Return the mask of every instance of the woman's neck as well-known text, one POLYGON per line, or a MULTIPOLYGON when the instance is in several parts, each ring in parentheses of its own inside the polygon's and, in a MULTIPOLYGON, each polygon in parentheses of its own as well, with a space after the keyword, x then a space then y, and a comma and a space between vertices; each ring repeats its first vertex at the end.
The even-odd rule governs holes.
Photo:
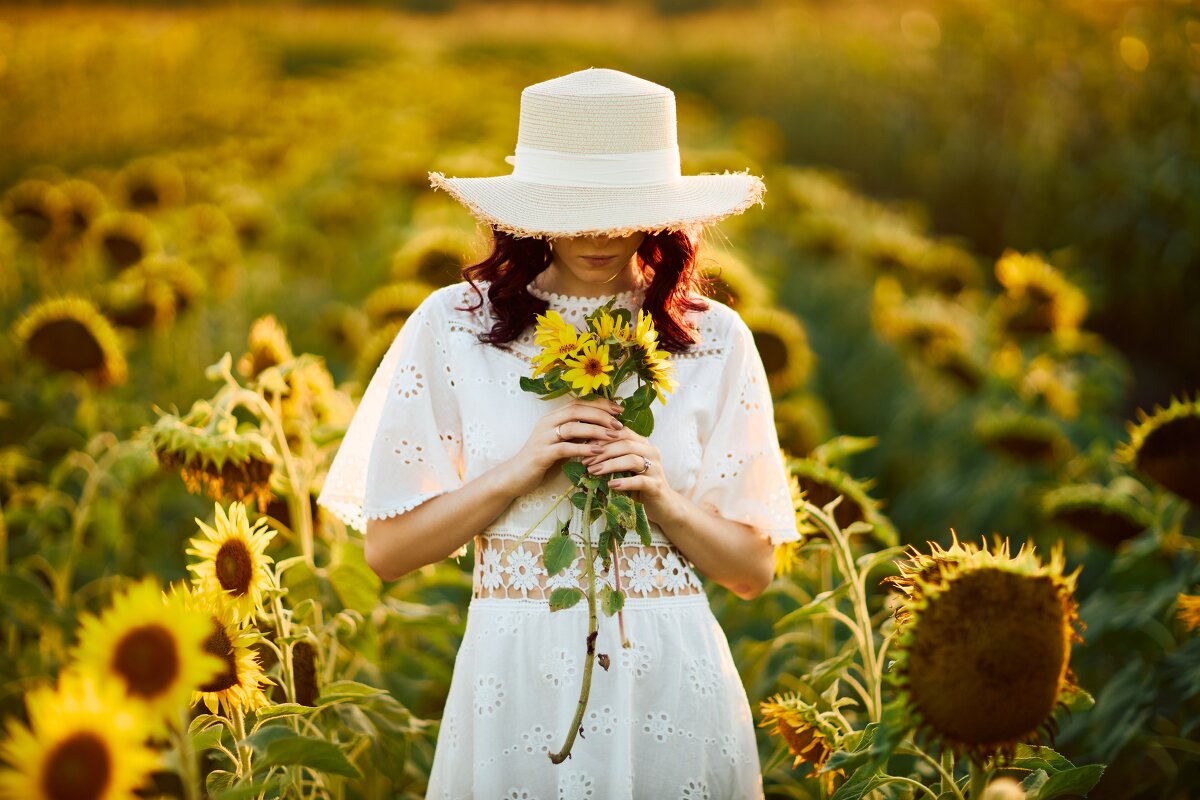
POLYGON ((553 261, 535 280, 535 285, 546 291, 567 296, 596 297, 622 293, 641 286, 641 282, 636 271, 635 262, 633 258, 620 268, 614 268, 614 273, 609 277, 602 280, 592 281, 581 279, 553 261))

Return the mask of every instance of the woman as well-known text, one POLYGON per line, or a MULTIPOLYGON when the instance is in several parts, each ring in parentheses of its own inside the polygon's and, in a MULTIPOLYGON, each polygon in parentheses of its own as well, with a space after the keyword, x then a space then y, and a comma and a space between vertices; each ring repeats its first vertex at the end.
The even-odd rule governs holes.
MULTIPOLYGON (((761 202, 762 180, 746 174, 681 176, 671 90, 614 70, 589 69, 528 87, 522 93, 520 126, 512 176, 452 179, 431 172, 433 186, 447 190, 493 229, 493 253, 464 272, 470 280, 436 290, 409 317, 372 378, 326 480, 319 502, 365 534, 367 562, 387 580, 475 545, 474 590, 445 708, 427 794, 428 798, 762 798, 762 784, 750 708, 723 633, 693 568, 748 600, 771 581, 774 545, 799 538, 787 472, 781 458, 765 373, 748 327, 730 307, 695 295, 695 235, 702 226, 761 202), (542 399, 519 388, 540 348, 533 341, 534 315, 553 309, 582 330, 585 314, 615 296, 615 306, 652 312, 661 348, 671 350, 678 385, 665 404, 654 404, 655 430, 646 438, 619 425, 620 406, 607 400, 542 399), (540 548, 568 519, 574 536, 583 536, 582 513, 564 503, 551 512, 551 503, 569 484, 560 467, 571 458, 585 459, 592 474, 622 474, 609 487, 638 494, 652 524, 650 547, 629 536, 617 560, 625 595, 624 624, 631 647, 621 647, 617 617, 600 616, 595 652, 605 669, 594 669, 588 706, 568 760, 556 765, 546 755, 560 751, 577 705, 586 650, 587 604, 551 613, 545 599, 556 586, 586 586, 582 558, 555 576, 546 575, 540 548), (534 533, 504 553, 531 526, 534 533)), ((612 570, 596 578, 613 586, 612 570)))

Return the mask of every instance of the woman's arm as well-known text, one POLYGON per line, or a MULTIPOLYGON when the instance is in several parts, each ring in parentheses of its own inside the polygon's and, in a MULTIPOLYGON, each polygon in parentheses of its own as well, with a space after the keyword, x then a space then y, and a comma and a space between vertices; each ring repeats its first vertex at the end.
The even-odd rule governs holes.
POLYGON ((506 509, 515 497, 503 476, 512 466, 499 464, 456 489, 433 497, 407 512, 383 519, 367 520, 364 548, 366 563, 385 581, 395 580, 421 567, 449 556, 477 535, 506 509))
POLYGON ((660 526, 671 541, 703 574, 744 600, 752 600, 760 594, 774 579, 774 546, 767 537, 748 525, 726 519, 698 506, 694 502, 671 488, 655 514, 647 505, 647 517, 660 526))

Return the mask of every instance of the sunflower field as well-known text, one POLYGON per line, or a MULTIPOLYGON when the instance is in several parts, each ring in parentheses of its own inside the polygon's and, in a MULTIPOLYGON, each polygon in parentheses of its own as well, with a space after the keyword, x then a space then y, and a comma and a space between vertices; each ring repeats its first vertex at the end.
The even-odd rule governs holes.
POLYGON ((777 548, 775 581, 751 602, 704 581, 754 710, 766 798, 1186 800, 1200 792, 1200 141, 1200 12, 1186 4, 931 0, 919 4, 633 0, 547 5, 412 0, 353 4, 0 4, 0 720, 0 798, 423 798, 472 585, 472 552, 385 583, 365 563, 361 538, 315 501, 369 377, 411 311, 485 253, 488 236, 454 200, 429 188, 429 170, 457 176, 501 175, 516 138, 521 87, 592 65, 622 69, 675 90, 684 174, 748 169, 766 181, 765 204, 707 231, 698 266, 750 328, 767 370, 802 541, 777 548))

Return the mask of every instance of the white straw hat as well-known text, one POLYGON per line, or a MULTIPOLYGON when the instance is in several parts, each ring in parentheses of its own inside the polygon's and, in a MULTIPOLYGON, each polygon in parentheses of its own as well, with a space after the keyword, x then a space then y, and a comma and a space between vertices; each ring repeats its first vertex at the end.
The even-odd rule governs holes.
POLYGON ((526 87, 522 92, 516 154, 505 159, 514 167, 511 175, 476 178, 448 178, 439 172, 429 172, 432 187, 446 190, 482 221, 519 237, 555 237, 605 234, 618 237, 639 231, 653 232, 680 229, 717 221, 763 202, 764 181, 746 172, 682 176, 677 138, 675 95, 669 88, 613 69, 590 68, 526 87))

